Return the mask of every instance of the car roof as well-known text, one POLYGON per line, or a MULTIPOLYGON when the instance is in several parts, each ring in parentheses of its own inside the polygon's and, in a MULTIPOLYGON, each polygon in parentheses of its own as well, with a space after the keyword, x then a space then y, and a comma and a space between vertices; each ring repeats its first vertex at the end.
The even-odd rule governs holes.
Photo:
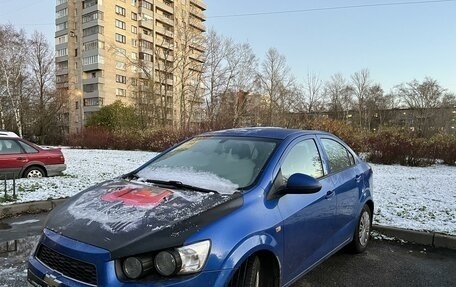
POLYGON ((0 130, 0 137, 13 137, 17 138, 19 137, 16 133, 4 130, 0 130))
POLYGON ((267 138, 278 139, 282 140, 292 135, 296 136, 300 135, 321 134, 329 135, 331 134, 322 131, 312 130, 307 130, 291 129, 275 127, 249 127, 247 128, 241 128, 229 129, 225 130, 213 131, 202 134, 202 136, 233 136, 248 137, 267 138))

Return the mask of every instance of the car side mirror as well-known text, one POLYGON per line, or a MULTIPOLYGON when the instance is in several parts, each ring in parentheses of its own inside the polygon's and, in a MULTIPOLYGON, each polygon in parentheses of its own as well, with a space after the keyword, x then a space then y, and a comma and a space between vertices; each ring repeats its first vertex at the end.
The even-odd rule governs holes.
POLYGON ((285 194, 310 194, 315 193, 321 190, 322 186, 318 180, 311 176, 299 173, 295 173, 289 177, 287 182, 286 189, 282 192, 285 194))

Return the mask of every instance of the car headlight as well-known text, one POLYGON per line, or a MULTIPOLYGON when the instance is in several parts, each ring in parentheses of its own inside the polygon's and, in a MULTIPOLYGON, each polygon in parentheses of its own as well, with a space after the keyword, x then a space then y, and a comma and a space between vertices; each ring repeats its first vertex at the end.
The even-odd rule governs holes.
POLYGON ((195 273, 201 271, 204 266, 209 254, 211 244, 209 240, 200 242, 179 248, 176 249, 180 256, 182 261, 182 265, 178 274, 188 274, 195 273))
POLYGON ((155 268, 160 275, 169 276, 176 274, 189 274, 201 271, 208 257, 210 249, 210 240, 200 242, 168 251, 163 251, 157 254, 154 261, 155 268))
POLYGON ((153 261, 152 259, 148 257, 139 256, 137 257, 129 257, 124 260, 122 264, 122 268, 125 275, 130 279, 137 279, 148 273, 149 271, 153 269, 153 261))
POLYGON ((161 251, 154 256, 150 255, 142 256, 134 256, 126 258, 122 262, 122 270, 126 277, 130 279, 138 279, 148 274, 152 273, 153 269, 159 274, 166 277, 178 274, 178 275, 191 274, 201 271, 207 260, 211 245, 209 240, 173 249, 161 251))

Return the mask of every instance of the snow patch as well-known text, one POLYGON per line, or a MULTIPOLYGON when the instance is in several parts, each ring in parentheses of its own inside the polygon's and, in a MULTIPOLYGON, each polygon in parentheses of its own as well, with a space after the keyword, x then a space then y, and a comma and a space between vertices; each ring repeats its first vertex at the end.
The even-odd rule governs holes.
POLYGON ((227 179, 218 176, 214 174, 208 172, 204 172, 196 171, 190 168, 178 168, 159 167, 155 168, 146 168, 136 174, 141 178, 147 179, 151 179, 167 181, 173 180, 174 181, 179 181, 185 184, 200 187, 206 189, 214 190, 220 193, 225 194, 232 194, 237 191, 238 186, 227 179))

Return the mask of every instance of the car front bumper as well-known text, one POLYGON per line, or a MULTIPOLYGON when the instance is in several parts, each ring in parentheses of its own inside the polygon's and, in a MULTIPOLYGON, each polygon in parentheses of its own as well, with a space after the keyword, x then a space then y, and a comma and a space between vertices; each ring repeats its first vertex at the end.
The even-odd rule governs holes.
POLYGON ((28 271, 28 286, 56 286, 60 287, 73 286, 79 286, 83 287, 94 286, 108 286, 112 287, 121 286, 171 286, 175 287, 196 286, 225 286, 228 279, 231 274, 232 270, 212 271, 203 272, 190 276, 161 279, 155 282, 128 282, 119 280, 116 274, 115 267, 115 261, 111 260, 109 252, 103 249, 76 241, 63 236, 46 229, 41 239, 38 246, 44 245, 47 248, 51 249, 60 255, 78 261, 94 265, 96 268, 96 276, 97 280, 96 284, 90 284, 74 278, 50 267, 37 257, 37 251, 29 258, 28 271))

